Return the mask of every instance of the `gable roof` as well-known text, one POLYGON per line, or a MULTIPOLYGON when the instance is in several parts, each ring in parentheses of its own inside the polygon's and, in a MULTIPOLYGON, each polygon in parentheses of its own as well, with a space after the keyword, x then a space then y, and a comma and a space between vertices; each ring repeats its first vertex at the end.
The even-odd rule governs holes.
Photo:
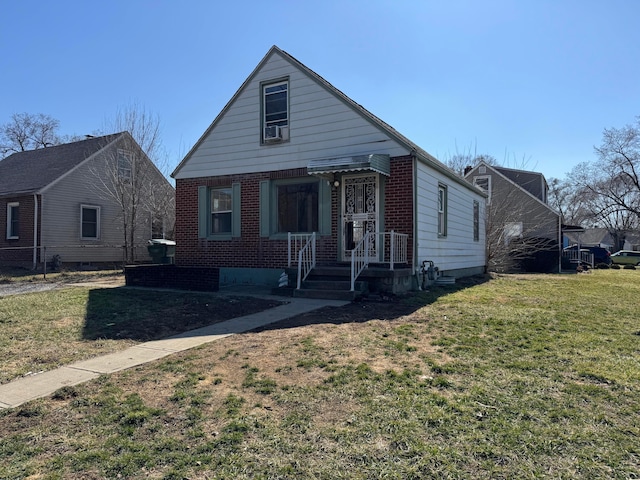
POLYGON ((529 189, 519 183, 520 180, 534 178, 538 179, 542 178, 546 186, 546 180, 541 173, 510 169, 502 167, 493 166, 481 160, 475 167, 465 174, 464 178, 468 181, 470 177, 478 175, 487 175, 478 173, 480 167, 483 166, 492 171, 495 175, 499 176, 516 187, 525 194, 533 199, 537 202, 545 207, 559 217, 560 214, 543 201, 529 189), (518 176, 522 174, 522 178, 518 176))
POLYGON ((580 232, 563 231, 565 235, 570 241, 584 245, 613 245, 614 241, 609 232, 606 228, 587 228, 580 232))
POLYGON ((0 161, 0 196, 16 195, 37 193, 78 166, 90 157, 127 133, 126 131, 114 134, 98 137, 94 137, 83 140, 55 146, 15 153, 0 161))
POLYGON ((494 166, 493 168, 518 185, 543 201, 544 201, 544 194, 548 187, 546 180, 543 174, 538 172, 529 171, 507 168, 506 167, 494 166))
MULTIPOLYGON (((274 45, 258 64, 229 101, 171 174, 172 178, 176 176, 183 166, 197 149, 249 84, 273 55, 278 54, 285 59, 327 91, 332 94, 390 137, 403 146, 424 163, 429 165, 458 183, 468 188, 469 184, 461 177, 426 151, 411 141, 385 122, 367 110, 338 89, 318 74, 281 49, 274 45)), ((472 186, 472 190, 478 194, 478 190, 472 186)))

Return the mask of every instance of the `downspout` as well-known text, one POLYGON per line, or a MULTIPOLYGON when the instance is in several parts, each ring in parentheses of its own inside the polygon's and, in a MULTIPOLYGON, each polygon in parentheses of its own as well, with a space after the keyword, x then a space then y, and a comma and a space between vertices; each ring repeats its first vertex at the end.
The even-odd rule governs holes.
POLYGON ((562 235, 562 217, 560 214, 558 217, 559 228, 558 233, 558 240, 559 258, 558 273, 562 273, 562 256, 563 252, 562 235))
POLYGON ((418 161, 416 156, 412 154, 412 160, 413 180, 412 184, 413 192, 413 206, 412 210, 413 232, 413 242, 412 248, 413 252, 412 259, 413 266, 412 267, 416 275, 417 289, 421 291, 421 283, 418 277, 418 261, 417 257, 418 253, 418 236, 417 213, 418 206, 417 201, 417 165, 418 161))
POLYGON ((37 193, 34 193, 34 211, 33 244, 33 264, 32 269, 35 270, 37 269, 37 259, 38 237, 38 202, 37 193))

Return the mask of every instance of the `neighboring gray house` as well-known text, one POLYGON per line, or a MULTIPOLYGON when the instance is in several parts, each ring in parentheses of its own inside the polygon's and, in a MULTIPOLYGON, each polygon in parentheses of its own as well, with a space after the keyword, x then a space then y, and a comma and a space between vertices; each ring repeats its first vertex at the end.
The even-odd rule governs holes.
POLYGON ((520 270, 545 272, 556 271, 560 268, 560 256, 561 228, 560 215, 547 204, 548 184, 541 173, 494 166, 482 162, 465 172, 465 178, 471 183, 487 193, 487 257, 489 268, 498 271, 520 270))
POLYGON ((153 234, 152 227, 163 225, 172 230, 174 189, 148 158, 128 132, 113 134, 35 150, 15 153, 0 162, 0 236, 0 265, 19 265, 35 267, 46 258, 48 262, 57 254, 64 264, 84 264, 121 262, 127 257, 148 258, 145 246, 153 234), (133 204, 139 213, 132 216, 133 204))

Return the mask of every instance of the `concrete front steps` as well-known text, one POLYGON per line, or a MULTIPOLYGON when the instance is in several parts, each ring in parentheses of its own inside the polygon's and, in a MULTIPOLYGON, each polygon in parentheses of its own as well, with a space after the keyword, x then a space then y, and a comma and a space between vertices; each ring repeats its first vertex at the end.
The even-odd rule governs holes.
POLYGON ((399 278, 410 277, 411 273, 410 269, 392 271, 384 267, 370 267, 366 269, 355 283, 354 291, 350 291, 350 277, 351 271, 349 266, 339 265, 335 266, 316 266, 302 284, 300 289, 296 289, 297 281, 297 269, 285 269, 289 279, 288 286, 272 289, 274 294, 305 298, 352 301, 367 295, 370 290, 377 291, 384 291, 388 293, 393 293, 393 278, 399 278), (384 286, 380 283, 380 279, 388 279, 391 283, 391 287, 384 286))

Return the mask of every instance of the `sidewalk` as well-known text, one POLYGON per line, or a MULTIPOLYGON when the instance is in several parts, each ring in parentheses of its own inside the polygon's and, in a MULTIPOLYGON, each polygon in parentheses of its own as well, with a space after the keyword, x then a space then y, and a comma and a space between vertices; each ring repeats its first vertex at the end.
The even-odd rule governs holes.
POLYGON ((288 303, 264 311, 190 331, 164 339, 139 344, 122 351, 82 361, 39 374, 21 378, 0 386, 0 409, 16 407, 31 400, 48 396, 64 386, 73 386, 96 378, 102 375, 120 371, 146 363, 207 343, 273 323, 327 306, 343 306, 350 302, 328 300, 282 297, 267 295, 261 290, 244 288, 239 291, 220 291, 221 294, 239 294, 286 300, 288 303))

